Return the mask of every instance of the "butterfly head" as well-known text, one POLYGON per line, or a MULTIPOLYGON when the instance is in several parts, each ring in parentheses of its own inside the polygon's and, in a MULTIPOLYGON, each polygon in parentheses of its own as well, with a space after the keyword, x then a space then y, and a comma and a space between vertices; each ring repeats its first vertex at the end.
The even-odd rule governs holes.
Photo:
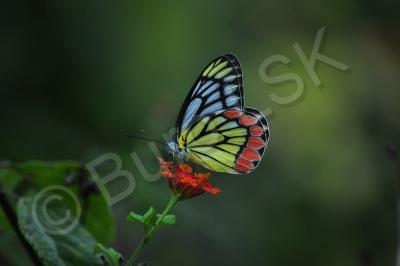
POLYGON ((177 143, 173 141, 172 141, 168 143, 167 143, 166 147, 166 151, 171 154, 179 160, 186 161, 187 159, 186 153, 185 149, 180 149, 177 143))

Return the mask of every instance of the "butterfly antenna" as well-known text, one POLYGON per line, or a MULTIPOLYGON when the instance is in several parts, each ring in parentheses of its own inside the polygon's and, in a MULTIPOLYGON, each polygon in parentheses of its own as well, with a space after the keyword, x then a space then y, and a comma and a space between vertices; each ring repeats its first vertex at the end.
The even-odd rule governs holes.
POLYGON ((159 139, 148 133, 147 132, 146 130, 142 129, 141 128, 140 133, 143 135, 148 138, 155 140, 164 144, 166 145, 168 144, 164 141, 159 139))
POLYGON ((156 139, 144 137, 132 135, 127 134, 126 136, 130 138, 144 140, 148 141, 152 141, 158 143, 162 145, 167 145, 167 144, 163 142, 156 139))
POLYGON ((140 134, 144 135, 145 137, 157 140, 158 139, 148 133, 143 129, 141 129, 140 132, 140 134))

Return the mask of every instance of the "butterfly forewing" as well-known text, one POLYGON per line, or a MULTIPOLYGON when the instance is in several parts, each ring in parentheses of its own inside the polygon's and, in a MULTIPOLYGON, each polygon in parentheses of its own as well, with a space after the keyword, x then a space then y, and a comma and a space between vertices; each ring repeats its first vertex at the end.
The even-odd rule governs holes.
POLYGON ((242 83, 242 71, 239 62, 235 56, 231 54, 227 54, 213 60, 210 64, 206 66, 200 75, 187 96, 181 109, 176 124, 177 131, 176 134, 176 142, 183 131, 187 130, 191 124, 208 115, 224 109, 233 108, 243 109, 244 105, 242 83))

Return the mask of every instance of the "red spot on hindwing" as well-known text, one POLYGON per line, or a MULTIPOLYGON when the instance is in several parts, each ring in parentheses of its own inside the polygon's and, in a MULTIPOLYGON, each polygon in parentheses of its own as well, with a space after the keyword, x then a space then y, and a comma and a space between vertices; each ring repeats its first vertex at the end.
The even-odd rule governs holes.
POLYGON ((262 127, 258 126, 251 126, 250 131, 252 136, 260 136, 264 133, 264 129, 262 127))
POLYGON ((259 149, 265 146, 265 143, 261 138, 257 137, 250 137, 247 143, 247 147, 255 149, 259 149))
POLYGON ((241 154, 240 156, 245 159, 249 160, 250 161, 259 161, 260 159, 260 154, 256 150, 248 148, 245 148, 241 154))
POLYGON ((254 169, 254 167, 253 163, 247 160, 242 158, 238 158, 236 161, 235 168, 237 171, 244 173, 246 173, 254 169))
POLYGON ((248 115, 243 115, 243 116, 239 118, 239 123, 242 125, 246 126, 250 126, 256 124, 258 120, 256 117, 248 115))
POLYGON ((242 115, 243 113, 242 111, 238 110, 229 110, 225 112, 224 113, 225 117, 229 119, 233 119, 238 117, 242 115))

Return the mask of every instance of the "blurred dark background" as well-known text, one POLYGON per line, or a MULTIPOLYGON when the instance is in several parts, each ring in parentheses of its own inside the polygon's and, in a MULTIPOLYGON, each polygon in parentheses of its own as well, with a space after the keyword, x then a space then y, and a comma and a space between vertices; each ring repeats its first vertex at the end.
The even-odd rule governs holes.
MULTIPOLYGON (((172 127, 183 99, 204 66, 213 58, 227 52, 236 53, 242 64, 247 105, 263 110, 270 108, 271 140, 263 161, 255 173, 242 176, 214 174, 211 182, 222 190, 220 197, 204 196, 179 204, 175 210, 179 221, 175 226, 162 230, 144 254, 149 265, 268 265, 275 266, 298 265, 350 266, 359 265, 394 265, 396 250, 396 190, 392 166, 385 149, 389 140, 400 141, 398 72, 400 63, 399 2, 393 1, 181 1, 18 1, 4 2, 1 9, 0 56, 0 120, 0 158, 16 161, 32 159, 49 160, 76 160, 86 163, 110 151, 123 158, 124 168, 132 172, 137 182, 137 187, 131 196, 112 207, 117 225, 117 234, 112 246, 127 256, 141 239, 141 228, 124 221, 129 210, 143 211, 150 205, 162 208, 169 196, 166 182, 161 179, 151 182, 145 180, 131 158, 131 153, 136 152, 150 173, 157 172, 158 164, 146 142, 134 142, 124 135, 144 129, 154 136, 160 137, 172 127), (294 92, 294 83, 267 84, 260 78, 259 68, 264 59, 280 53, 292 59, 289 65, 277 64, 268 68, 271 74, 298 73, 305 81, 305 93, 295 103, 283 106, 273 102, 270 97, 272 92, 284 97, 294 92), (309 57, 317 30, 326 26, 321 53, 350 66, 351 70, 344 72, 322 63, 315 68, 324 86, 320 88, 314 84, 291 45, 298 41, 309 57)), ((15 244, 13 257, 25 252, 15 244)), ((7 252, 3 246, 0 251, 5 257, 7 252)))

